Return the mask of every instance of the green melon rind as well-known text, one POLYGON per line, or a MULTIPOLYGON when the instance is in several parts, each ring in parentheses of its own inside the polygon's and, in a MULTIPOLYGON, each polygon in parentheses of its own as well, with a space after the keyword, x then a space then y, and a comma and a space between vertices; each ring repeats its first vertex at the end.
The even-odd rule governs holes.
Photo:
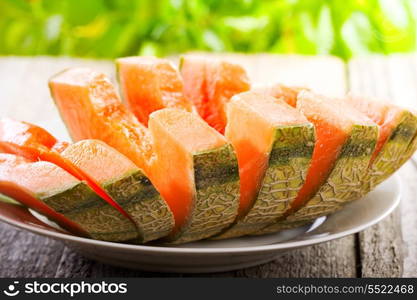
POLYGON ((270 152, 267 170, 262 181, 261 187, 252 207, 249 212, 223 233, 212 239, 222 239, 236 237, 253 233, 279 220, 289 208, 304 183, 307 171, 310 164, 315 142, 315 133, 313 124, 303 124, 305 125, 283 126, 275 127, 274 141, 270 152))
POLYGON ((136 238, 138 233, 133 223, 105 201, 98 196, 85 182, 80 182, 65 191, 55 193, 54 195, 38 194, 36 197, 57 212, 62 214, 69 219, 77 224, 82 228, 94 239, 109 241, 125 241, 136 238))
POLYGON ((208 238, 220 232, 234 221, 237 215, 239 203, 240 184, 237 159, 234 151, 229 143, 219 148, 196 153, 193 156, 194 173, 195 187, 196 191, 191 211, 186 224, 181 230, 167 238, 167 242, 177 244, 208 238))
POLYGON ((284 220, 260 230, 257 234, 271 233, 300 226, 308 223, 319 217, 330 214, 340 209, 347 203, 360 198, 363 196, 363 179, 367 171, 371 157, 375 147, 378 135, 378 126, 354 125, 348 140, 343 146, 339 156, 325 183, 320 188, 316 194, 300 209, 294 213, 290 215, 284 220))
POLYGON ((103 184, 104 189, 132 218, 137 225, 139 236, 137 242, 143 243, 161 238, 167 236, 172 230, 174 226, 174 219, 172 213, 165 202, 149 180, 141 170, 137 169, 109 182, 103 184))
POLYGON ((410 112, 405 110, 399 118, 398 124, 393 131, 370 167, 364 179, 363 194, 365 194, 372 190, 380 183, 389 177, 407 161, 415 151, 415 142, 414 138, 417 128, 417 117, 410 112))

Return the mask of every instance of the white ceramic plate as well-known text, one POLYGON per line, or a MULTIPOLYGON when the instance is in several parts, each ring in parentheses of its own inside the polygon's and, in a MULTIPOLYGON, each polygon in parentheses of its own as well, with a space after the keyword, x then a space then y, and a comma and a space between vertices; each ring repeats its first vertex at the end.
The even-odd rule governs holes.
POLYGON ((341 211, 327 217, 322 217, 310 225, 274 234, 236 238, 222 241, 202 241, 176 246, 135 245, 98 241, 74 236, 43 222, 39 215, 35 214, 20 206, 0 201, 0 220, 17 227, 64 242, 68 245, 87 257, 106 263, 131 268, 160 272, 185 272, 194 273, 227 271, 252 266, 270 261, 279 255, 287 251, 328 241, 358 232, 378 222, 388 215, 398 206, 400 199, 400 187, 398 179, 394 176, 379 186, 365 197, 348 205, 341 211))

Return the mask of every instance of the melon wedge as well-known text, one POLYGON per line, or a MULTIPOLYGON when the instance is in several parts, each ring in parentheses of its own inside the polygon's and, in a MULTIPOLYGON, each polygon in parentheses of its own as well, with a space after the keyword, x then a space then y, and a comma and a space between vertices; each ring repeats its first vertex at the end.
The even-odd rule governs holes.
MULTIPOLYGON (((63 72, 51 79, 50 84, 51 92, 72 137, 76 140, 88 138, 95 138, 103 141, 128 157, 145 172, 157 189, 165 199, 167 187, 173 186, 191 176, 183 177, 178 173, 161 173, 159 167, 165 165, 164 158, 170 149, 160 150, 160 144, 153 146, 153 140, 160 139, 159 143, 176 144, 167 130, 157 130, 157 120, 150 131, 138 121, 132 113, 125 109, 116 94, 114 88, 105 75, 83 68, 77 68, 63 72), (158 134, 158 138, 151 136, 158 134)), ((237 162, 231 147, 226 145, 217 151, 213 145, 205 141, 208 152, 201 151, 201 155, 196 155, 194 159, 194 169, 189 169, 190 165, 183 165, 189 172, 193 170, 195 175, 194 182, 185 182, 187 186, 195 185, 197 197, 187 191, 179 190, 170 191, 173 195, 177 195, 178 204, 189 199, 197 199, 186 221, 181 223, 182 218, 174 213, 176 224, 175 228, 169 238, 170 241, 182 242, 204 238, 212 234, 226 223, 232 222, 237 210, 238 189, 238 178, 230 186, 233 191, 226 191, 223 197, 217 197, 218 190, 216 179, 200 170, 204 163, 203 158, 209 162, 218 159, 218 164, 210 163, 220 170, 224 170, 225 160, 232 165, 230 172, 237 174, 237 162), (215 198, 217 205, 208 212, 203 206, 215 198), (192 213, 205 210, 205 218, 192 213), (197 226, 200 222, 206 227, 204 232, 198 233, 202 228, 197 226), (207 175, 208 181, 200 178, 200 174, 207 175), (209 216, 209 212, 216 220, 216 226, 209 216), (204 192, 204 197, 200 196, 204 192)), ((200 139, 204 140, 208 126, 195 115, 192 119, 188 118, 187 128, 183 132, 194 131, 193 137, 201 135, 200 139)), ((177 147, 179 156, 184 155, 184 146, 177 147)), ((212 173, 217 176, 216 172, 207 167, 207 172, 212 173)), ((178 135, 181 128, 177 127, 178 135)), ((218 135, 215 142, 222 136, 218 135)), ((188 115, 194 115, 190 113, 182 112, 188 115)), ((214 129, 209 135, 213 136, 214 129)), ((188 149, 189 153, 196 154, 188 149)))
POLYGON ((406 150, 402 156, 399 163, 400 165, 401 166, 411 158, 417 150, 417 131, 416 133, 413 137, 406 150))
POLYGON ((315 137, 313 125, 298 111, 283 101, 265 95, 252 92, 247 92, 234 96, 228 106, 228 123, 226 129, 226 136, 235 148, 238 157, 241 186, 239 213, 236 223, 224 233, 216 238, 228 238, 253 233, 279 220, 286 212, 296 197, 299 190, 303 185, 313 152, 315 137))
POLYGON ((84 140, 67 146, 61 155, 95 179, 106 192, 131 216, 137 227, 139 234, 137 241, 142 243, 161 238, 169 234, 172 230, 174 224, 174 220, 171 212, 162 198, 142 171, 127 158, 123 155, 103 142, 96 140, 84 140))
POLYGON ((350 96, 345 100, 354 107, 365 114, 379 126, 380 132, 376 147, 372 157, 368 172, 364 179, 364 193, 368 193, 372 189, 391 175, 402 166, 415 151, 414 139, 417 129, 417 115, 410 111, 385 101, 355 96, 350 96))
POLYGON ((278 84, 274 84, 266 86, 261 86, 255 87, 251 90, 253 91, 264 95, 268 95, 283 100, 293 107, 296 107, 298 93, 299 94, 301 91, 309 89, 303 87, 287 86, 282 84, 276 83, 278 84))
MULTIPOLYGON (((10 119, 2 119, 0 122, 0 152, 4 152, 22 156, 32 161, 42 160, 51 162, 63 169, 78 179, 85 182, 94 192, 114 208, 113 212, 122 224, 119 226, 126 226, 124 232, 130 231, 132 239, 138 236, 136 225, 132 219, 117 202, 109 196, 93 177, 54 150, 55 149, 61 150, 67 147, 67 143, 58 142, 55 138, 44 129, 32 124, 26 122, 22 122, 10 119), (119 216, 120 215, 124 216, 124 219, 119 216)), ((107 218, 112 218, 109 214, 107 218)))
POLYGON ((183 83, 179 73, 168 60, 151 57, 127 57, 117 59, 116 62, 122 97, 126 103, 129 109, 133 112, 140 122, 147 126, 149 115, 151 112, 167 107, 174 107, 183 109, 186 111, 192 111, 192 104, 184 97, 183 90, 183 83))
POLYGON ((33 161, 40 160, 52 162, 65 170, 78 179, 84 181, 101 197, 111 205, 115 207, 121 214, 130 219, 124 210, 98 185, 96 181, 83 171, 76 166, 70 161, 62 157, 56 150, 61 151, 67 147, 67 143, 58 142, 55 138, 44 129, 32 124, 6 118, 0 120, 0 152, 4 152, 14 154, 25 157, 33 161))
POLYGON ((250 87, 249 80, 245 71, 241 66, 226 62, 199 56, 183 56, 180 61, 180 70, 183 77, 184 85, 184 96, 195 105, 198 112, 203 119, 211 126, 223 134, 227 123, 226 108, 225 104, 236 94, 243 92, 248 91, 250 87))
POLYGON ((0 193, 4 194, 39 212, 69 231, 79 235, 86 235, 96 239, 110 241, 125 241, 132 237, 129 221, 95 193, 85 182, 79 180, 54 164, 43 161, 32 162, 10 154, 0 154, 0 193))
POLYGON ((168 239, 177 243, 210 237, 218 233, 233 222, 237 214, 239 197, 239 179, 237 158, 230 144, 226 142, 225 138, 194 114, 177 109, 168 108, 151 113, 149 121, 149 128, 154 138, 154 150, 158 157, 154 164, 153 170, 154 174, 153 178, 161 193, 173 212, 176 220, 176 229, 168 239))
POLYGON ((362 196, 363 179, 367 171, 378 137, 378 126, 361 113, 356 110, 342 100, 331 99, 306 91, 301 91, 297 98, 297 107, 316 128, 316 144, 314 148, 312 162, 307 174, 306 181, 293 203, 288 216, 285 220, 261 230, 259 233, 267 233, 298 226, 311 221, 318 217, 329 214, 339 209, 346 203, 358 199, 362 196))

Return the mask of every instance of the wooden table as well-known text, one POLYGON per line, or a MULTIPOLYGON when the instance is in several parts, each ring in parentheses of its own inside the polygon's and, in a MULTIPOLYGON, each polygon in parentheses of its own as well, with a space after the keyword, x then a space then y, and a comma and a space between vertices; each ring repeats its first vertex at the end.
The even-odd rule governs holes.
MULTIPOLYGON (((410 160, 399 172, 403 184, 402 188, 403 196, 400 208, 380 223, 360 233, 337 240, 287 253, 279 257, 275 261, 263 265, 232 272, 213 274, 207 276, 260 277, 417 277, 417 165, 410 160)), ((391 99, 395 102, 417 106, 417 55, 372 56, 352 60, 346 64, 338 59, 329 57, 316 57, 257 55, 253 56, 235 55, 228 55, 227 59, 241 63, 246 67, 253 82, 280 82, 308 86, 321 92, 335 95, 342 94, 347 90, 391 99)), ((0 117, 8 116, 38 124, 45 127, 60 138, 67 138, 63 125, 49 95, 47 80, 50 76, 64 68, 77 65, 89 66, 108 73, 114 78, 114 68, 112 62, 63 58, 40 57, 36 58, 6 57, 0 59, 0 117)), ((0 277, 79 277, 134 276, 189 276, 185 274, 161 274, 130 270, 110 266, 86 259, 69 249, 62 243, 17 229, 5 224, 0 224, 0 277)))

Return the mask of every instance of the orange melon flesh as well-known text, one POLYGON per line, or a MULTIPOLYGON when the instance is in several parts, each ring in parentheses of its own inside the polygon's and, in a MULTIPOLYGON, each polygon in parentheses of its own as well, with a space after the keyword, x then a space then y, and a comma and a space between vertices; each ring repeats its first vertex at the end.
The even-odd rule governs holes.
POLYGON ((38 165, 29 164, 29 160, 10 154, 0 154, 0 192, 22 203, 28 207, 46 216, 50 219, 69 231, 75 234, 83 236, 89 236, 80 226, 54 210, 41 201, 35 196, 42 193, 45 197, 45 191, 63 190, 70 188, 78 183, 76 179, 67 173, 59 171, 54 165, 42 162, 35 163, 38 165))
POLYGON ((248 78, 244 69, 239 65, 198 56, 186 56, 181 58, 180 69, 184 83, 184 96, 195 105, 200 116, 211 126, 223 134, 227 123, 227 119, 225 105, 230 100, 233 95, 250 90, 250 86, 248 78))
POLYGON ((192 111, 192 104, 184 97, 183 90, 183 83, 179 73, 168 60, 151 57, 128 57, 116 59, 116 62, 122 97, 126 103, 129 109, 133 112, 140 122, 147 126, 149 115, 151 112, 167 107, 174 107, 183 109, 186 111, 192 111))
POLYGON ((296 211, 307 201, 312 197, 325 182, 331 170, 343 147, 350 135, 352 128, 355 124, 365 124, 372 125, 373 123, 362 114, 351 107, 344 102, 326 98, 307 91, 302 91, 297 98, 297 109, 305 115, 310 122, 314 124, 316 132, 316 144, 314 148, 312 161, 308 171, 305 184, 301 189, 291 207, 292 211, 296 211))
POLYGON ((260 94, 252 93, 244 93, 235 96, 234 101, 230 102, 229 109, 229 114, 233 119, 229 120, 229 124, 226 128, 226 136, 228 140, 232 142, 237 153, 241 183, 241 193, 239 211, 239 215, 244 215, 250 208, 258 193, 263 176, 268 165, 269 153, 271 150, 276 126, 287 126, 308 123, 307 119, 296 110, 287 105, 284 101, 270 98, 260 94), (251 132, 255 127, 257 132, 248 139, 247 132, 251 132), (232 123, 238 125, 233 127, 232 123))
POLYGON ((286 102, 290 105, 294 107, 296 106, 297 98, 298 94, 303 90, 308 90, 307 88, 290 86, 286 86, 278 83, 279 84, 275 84, 267 86, 254 87, 252 90, 257 93, 267 95, 284 100, 286 102))
POLYGON ((73 68, 60 73, 51 78, 49 82, 51 93, 73 140, 78 141, 84 139, 99 139, 116 149, 130 159, 147 173, 149 172, 149 164, 153 158, 151 138, 147 129, 137 120, 133 114, 124 107, 116 93, 114 87, 105 75, 86 68, 73 68))
POLYGON ((159 159, 154 162, 153 167, 153 178, 161 193, 171 209, 175 217, 175 231, 183 226, 190 211, 195 191, 193 168, 193 154, 202 151, 206 151, 220 147, 226 144, 225 139, 202 121, 190 114, 184 114, 182 111, 174 109, 166 109, 155 112, 151 116, 149 122, 149 129, 155 139, 155 151, 158 155, 159 159))
POLYGON ((22 156, 32 161, 40 160, 47 161, 55 164, 71 174, 76 178, 82 181, 86 181, 91 188, 103 199, 118 210, 124 216, 131 220, 131 217, 124 211, 120 205, 111 198, 95 180, 81 169, 73 164, 70 160, 64 158, 57 152, 51 150, 55 147, 60 150, 66 148, 66 143, 60 143, 51 135, 45 130, 35 125, 10 119, 2 119, 0 122, 0 151, 22 156))
MULTIPOLYGON (((68 70, 53 77, 50 81, 51 93, 71 134, 75 140, 89 138, 99 139, 118 150, 142 168, 160 193, 166 198, 165 186, 172 186, 179 185, 177 195, 185 198, 185 202, 189 201, 189 190, 183 190, 182 179, 179 173, 163 173, 158 169, 168 168, 170 164, 164 164, 159 161, 167 157, 168 151, 174 158, 176 150, 180 158, 184 154, 180 147, 173 142, 171 147, 159 152, 154 150, 157 146, 152 143, 170 143, 171 138, 169 134, 160 134, 161 138, 155 138, 147 128, 139 122, 131 112, 125 109, 116 94, 112 85, 104 75, 90 70, 77 68, 68 70)), ((228 144, 214 150, 210 149, 203 153, 193 153, 194 166, 193 170, 195 176, 208 175, 195 179, 194 205, 185 225, 179 230, 174 230, 169 239, 178 243, 205 238, 218 232, 233 221, 237 213, 238 187, 237 161, 231 148, 228 144), (211 207, 211 201, 215 202, 217 209, 209 212, 203 211, 211 207), (207 188, 211 188, 210 197, 203 195, 207 188), (212 163, 205 165, 201 162, 206 159, 212 163)), ((194 116, 193 122, 199 122, 209 128, 199 117, 191 113, 181 110, 181 113, 194 116)), ((198 130, 196 136, 201 135, 206 137, 202 140, 206 144, 211 142, 204 131, 198 130)), ((186 144, 188 134, 181 137, 186 144)), ((190 129, 196 130, 195 126, 190 125, 190 129)))

